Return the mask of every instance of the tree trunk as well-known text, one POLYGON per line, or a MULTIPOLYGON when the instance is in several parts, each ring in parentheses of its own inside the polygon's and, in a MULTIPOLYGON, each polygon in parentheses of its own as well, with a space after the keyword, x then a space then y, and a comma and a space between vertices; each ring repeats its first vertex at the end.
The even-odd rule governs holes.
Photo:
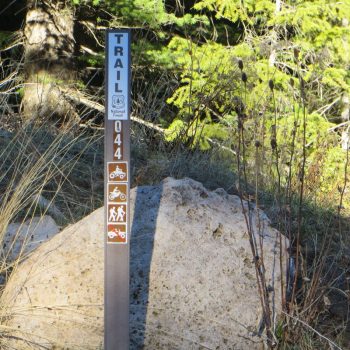
POLYGON ((44 120, 54 117, 58 117, 61 119, 68 119, 75 114, 73 107, 64 97, 60 90, 60 86, 68 87, 67 85, 74 83, 74 44, 73 29, 74 25, 72 9, 62 0, 49 1, 41 0, 27 0, 27 12, 24 32, 25 38, 25 52, 24 63, 25 81, 24 94, 22 102, 23 108, 23 116, 26 121, 39 118, 44 120))

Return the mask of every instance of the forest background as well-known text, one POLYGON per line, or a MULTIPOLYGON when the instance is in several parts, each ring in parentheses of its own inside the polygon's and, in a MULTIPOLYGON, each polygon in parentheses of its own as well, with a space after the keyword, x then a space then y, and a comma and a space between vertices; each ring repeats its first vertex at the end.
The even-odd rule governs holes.
MULTIPOLYGON (((211 188, 221 187, 264 209, 274 225, 292 241, 290 252, 295 274, 287 273, 293 291, 284 301, 285 318, 273 330, 273 337, 280 348, 301 349, 330 348, 331 340, 345 347, 349 342, 349 265, 350 259, 349 228, 350 199, 349 195, 350 69, 350 29, 349 25, 350 1, 318 0, 311 1, 231 0, 151 0, 87 1, 0 0, 0 110, 0 200, 0 232, 2 236, 10 222, 48 211, 63 225, 76 221, 101 205, 103 198, 104 38, 107 28, 132 28, 132 165, 134 185, 157 183, 166 176, 191 177, 211 188)), ((2 269, 5 281, 11 270, 3 253, 2 269)))

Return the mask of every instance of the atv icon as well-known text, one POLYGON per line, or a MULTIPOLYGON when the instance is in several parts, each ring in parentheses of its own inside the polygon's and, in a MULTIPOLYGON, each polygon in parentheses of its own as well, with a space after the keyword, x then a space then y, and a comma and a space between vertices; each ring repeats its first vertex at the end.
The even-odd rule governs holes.
POLYGON ((120 238, 125 239, 126 235, 126 232, 120 231, 122 230, 115 229, 113 230, 108 232, 108 236, 111 240, 112 239, 119 236, 120 238))
POLYGON ((112 179, 120 177, 118 178, 123 179, 125 179, 123 178, 127 175, 126 174, 123 170, 118 167, 118 166, 117 164, 115 171, 111 172, 109 176, 111 180, 112 179))

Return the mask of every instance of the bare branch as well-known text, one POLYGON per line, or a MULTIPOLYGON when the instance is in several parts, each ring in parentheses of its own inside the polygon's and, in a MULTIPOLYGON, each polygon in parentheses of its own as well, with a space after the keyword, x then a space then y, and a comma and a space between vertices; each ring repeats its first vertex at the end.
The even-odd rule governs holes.
POLYGON ((302 320, 287 313, 283 311, 282 312, 282 313, 296 321, 300 323, 316 334, 320 337, 328 342, 333 348, 338 350, 342 350, 339 346, 328 338, 323 335, 308 324, 302 320))
POLYGON ((92 35, 96 42, 100 47, 104 48, 104 45, 100 43, 100 42, 93 31, 92 27, 93 28, 95 28, 94 24, 90 22, 86 21, 80 21, 80 23, 84 25, 89 31, 92 35))

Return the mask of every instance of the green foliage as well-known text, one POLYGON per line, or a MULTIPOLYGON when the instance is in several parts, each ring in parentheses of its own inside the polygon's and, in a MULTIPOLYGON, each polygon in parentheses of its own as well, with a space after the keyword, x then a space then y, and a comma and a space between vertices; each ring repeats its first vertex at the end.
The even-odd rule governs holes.
MULTIPOLYGON (((204 0, 194 4, 194 9, 201 11, 205 10, 214 14, 217 18, 224 17, 233 23, 242 22, 249 30, 249 35, 242 41, 249 45, 251 51, 255 53, 256 64, 262 63, 263 67, 258 67, 259 78, 266 82, 266 61, 270 59, 271 55, 274 51, 276 65, 270 68, 270 78, 277 75, 286 82, 291 76, 295 76, 301 69, 305 80, 311 83, 313 91, 312 106, 315 110, 331 102, 330 97, 324 94, 324 89, 336 88, 339 94, 349 90, 349 70, 343 68, 349 66, 349 54, 350 30, 347 18, 350 11, 350 3, 324 0, 283 2, 281 9, 276 9, 275 1, 248 1, 243 3, 239 1, 216 0, 204 0), (334 71, 326 72, 326 76, 323 80, 323 73, 326 68, 333 68, 334 71), (298 49, 297 56, 292 50, 298 49), (266 35, 270 35, 270 44, 266 35), (317 89, 313 88, 317 80, 317 89), (256 33, 252 39, 251 33, 256 33), (264 74, 260 68, 265 68, 264 74), (281 74, 286 75, 283 79, 281 74)), ((286 83, 282 91, 286 93, 286 83)))
POLYGON ((181 31, 194 30, 199 26, 208 26, 209 22, 208 17, 198 14, 193 14, 187 13, 181 16, 176 15, 166 11, 164 2, 161 0, 151 0, 147 1, 141 0, 121 0, 117 4, 113 1, 106 1, 105 5, 116 14, 111 24, 116 27, 121 25, 140 26, 140 28, 149 28, 153 33, 157 40, 152 40, 142 37, 133 44, 133 55, 136 59, 134 62, 139 65, 150 65, 155 66, 162 70, 174 68, 172 51, 166 46, 166 42, 170 40, 173 35, 167 28, 171 28, 171 31, 177 30, 181 31))
POLYGON ((24 93, 24 87, 22 87, 18 89, 17 92, 21 99, 22 97, 23 99, 24 93))
POLYGON ((166 12, 164 1, 160 0, 147 0, 149 1, 141 0, 122 0, 117 2, 109 0, 104 1, 104 6, 105 6, 116 15, 115 20, 112 24, 119 25, 132 24, 133 26, 138 25, 160 30, 163 25, 175 25, 181 28, 195 25, 199 22, 204 22, 208 23, 208 19, 204 16, 198 15, 192 15, 188 13, 182 16, 177 16, 173 13, 166 12))
POLYGON ((324 70, 322 79, 322 83, 330 87, 340 88, 341 89, 346 92, 350 93, 350 88, 349 81, 347 81, 348 73, 345 69, 341 68, 340 68, 329 67, 324 70))
POLYGON ((8 31, 0 31, 0 48, 1 48, 8 42, 11 37, 13 33, 8 31))
MULTIPOLYGON (((319 190, 323 196, 327 196, 331 193, 338 190, 338 188, 342 186, 344 182, 344 168, 346 161, 346 152, 340 148, 336 147, 329 147, 328 151, 325 156, 323 164, 324 170, 322 174, 319 190)), ((345 199, 348 206, 349 200, 345 199)))
MULTIPOLYGON (((346 18, 350 12, 350 3, 331 0, 284 1, 279 9, 275 0, 201 0, 183 8, 161 0, 128 0, 114 1, 72 0, 78 6, 87 5, 112 14, 108 24, 113 27, 130 26, 135 29, 135 39, 132 44, 133 64, 135 68, 134 83, 158 94, 164 93, 155 87, 149 88, 148 78, 165 73, 177 82, 175 90, 166 91, 168 106, 156 117, 166 130, 165 139, 169 142, 181 141, 193 148, 209 149, 218 142, 232 149, 237 146, 239 125, 243 122, 246 135, 246 161, 251 161, 256 155, 255 141, 259 142, 266 152, 263 161, 271 165, 269 174, 262 175, 277 182, 278 171, 274 165, 276 152, 271 145, 271 139, 276 137, 279 170, 282 183, 286 183, 289 169, 286 165, 291 155, 290 146, 294 144, 295 158, 303 155, 303 120, 305 112, 306 126, 306 175, 310 181, 316 168, 322 163, 323 177, 327 183, 337 183, 337 173, 342 173, 337 163, 344 161, 344 153, 339 146, 339 136, 334 132, 328 132, 334 125, 330 121, 338 120, 342 105, 339 96, 350 93, 349 53, 350 31, 346 18), (244 67, 237 67, 240 60, 244 67)), ((81 59, 85 64, 96 67, 103 65, 103 56, 87 56, 81 59)), ((299 170, 300 162, 296 162, 290 170, 296 175, 299 170)), ((319 188, 326 192, 335 187, 324 184, 319 188)), ((106 21, 100 16, 99 23, 106 21)))
POLYGON ((165 137, 166 141, 174 141, 178 139, 183 133, 185 129, 185 123, 180 119, 175 119, 168 128, 165 133, 165 137))
POLYGON ((220 19, 223 18, 230 20, 231 22, 244 21, 251 25, 264 22, 270 17, 274 10, 274 6, 273 2, 266 0, 255 1, 253 0, 248 0, 243 2, 238 0, 202 0, 194 5, 194 9, 201 11, 202 10, 207 10, 215 13, 216 18, 220 19))
POLYGON ((168 14, 165 10, 163 1, 159 0, 141 1, 143 0, 132 0, 134 1, 123 0, 116 2, 107 0, 106 4, 117 16, 123 24, 132 22, 134 25, 138 23, 141 25, 143 24, 155 29, 160 27, 163 24, 171 23, 174 17, 172 14, 168 14))
MULTIPOLYGON (((278 172, 274 165, 275 151, 271 147, 271 139, 276 135, 279 171, 282 176, 282 183, 286 183, 291 146, 294 142, 295 158, 303 155, 303 121, 305 109, 306 127, 306 172, 308 181, 312 181, 315 169, 322 164, 324 184, 319 187, 326 192, 335 188, 327 183, 338 183, 336 172, 342 173, 336 163, 344 161, 344 153, 339 146, 339 136, 334 132, 328 132, 334 125, 330 121, 338 120, 342 105, 339 96, 350 93, 349 53, 350 31, 346 18, 350 12, 350 3, 331 0, 284 1, 278 9, 275 0, 201 0, 184 8, 161 0, 131 0, 111 1, 73 0, 78 5, 85 4, 114 14, 108 24, 113 27, 128 26, 135 28, 135 39, 132 45, 133 64, 135 68, 134 84, 143 86, 148 92, 161 93, 155 88, 149 89, 148 79, 165 72, 177 82, 177 88, 166 92, 168 106, 156 118, 166 128, 165 139, 169 142, 181 141, 193 148, 209 149, 218 142, 232 149, 237 146, 239 125, 243 120, 246 137, 246 158, 249 163, 256 155, 255 141, 259 142, 266 152, 263 161, 270 165, 270 173, 262 175, 272 181, 277 181, 278 172), (243 65, 242 70, 237 66, 240 59, 243 65)), ((84 62, 91 66, 103 66, 103 60, 102 56, 85 56, 84 62)), ((298 173, 300 162, 296 162, 291 169, 294 175, 298 173)), ((99 23, 105 20, 100 18, 99 23)))
POLYGON ((102 1, 103 0, 71 0, 71 3, 75 6, 90 5, 95 6, 99 6, 102 1))
POLYGON ((161 45, 152 43, 145 39, 141 38, 138 42, 132 45, 132 52, 134 60, 137 65, 147 65, 159 68, 160 66, 162 70, 176 69, 176 67, 174 54, 168 48, 161 45))
POLYGON ((101 53, 97 55, 86 54, 83 56, 79 56, 78 59, 81 62, 86 64, 91 67, 99 67, 104 65, 105 59, 104 55, 105 54, 101 53))
POLYGON ((238 76, 235 56, 231 54, 231 50, 213 42, 209 42, 205 45, 200 46, 179 37, 175 37, 169 44, 169 48, 174 52, 174 57, 178 66, 181 67, 181 85, 174 94, 168 101, 176 106, 179 110, 180 115, 192 114, 196 111, 201 113, 208 112, 210 108, 220 111, 225 107, 225 102, 230 98, 229 94, 236 89, 233 79, 238 76))

